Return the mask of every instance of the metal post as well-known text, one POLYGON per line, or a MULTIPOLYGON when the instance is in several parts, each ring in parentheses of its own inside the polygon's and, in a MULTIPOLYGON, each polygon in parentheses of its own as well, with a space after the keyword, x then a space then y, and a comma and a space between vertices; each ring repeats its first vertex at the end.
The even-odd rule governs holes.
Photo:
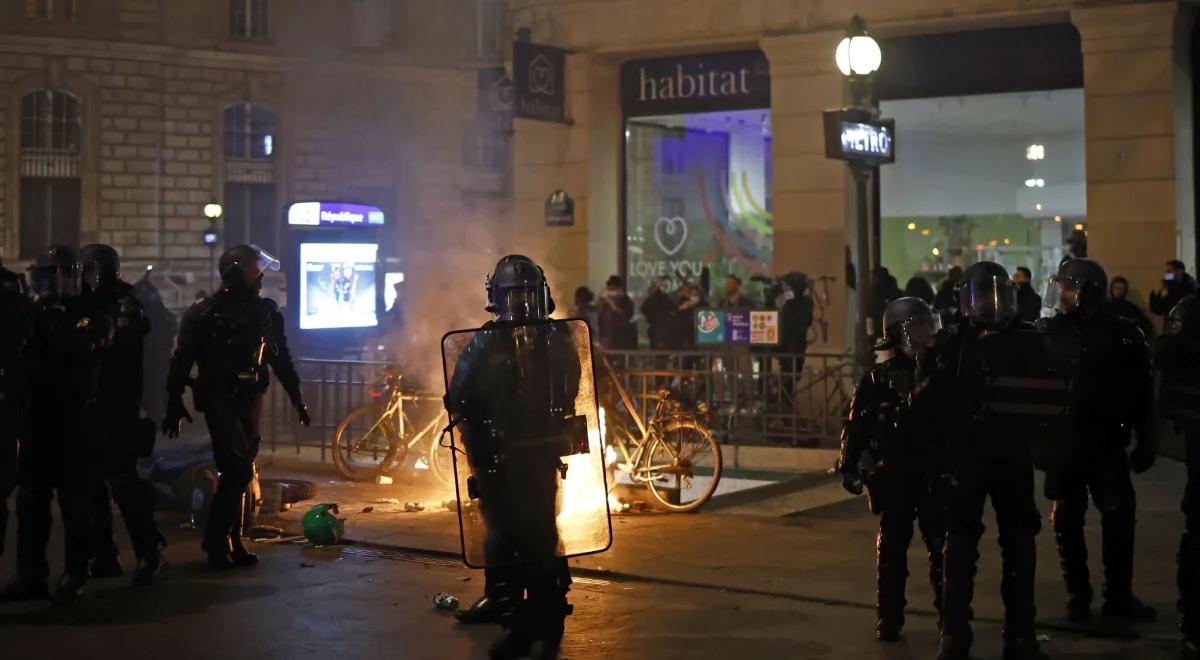
POLYGON ((209 295, 216 293, 217 287, 217 264, 215 251, 216 245, 209 245, 210 255, 210 286, 209 295))
POLYGON ((875 329, 870 327, 873 321, 870 315, 869 298, 871 287, 870 249, 869 236, 868 188, 870 168, 862 163, 850 162, 849 166, 855 182, 856 194, 857 282, 858 308, 859 319, 856 325, 856 344, 858 355, 858 366, 868 369, 873 362, 874 355, 870 341, 875 329))

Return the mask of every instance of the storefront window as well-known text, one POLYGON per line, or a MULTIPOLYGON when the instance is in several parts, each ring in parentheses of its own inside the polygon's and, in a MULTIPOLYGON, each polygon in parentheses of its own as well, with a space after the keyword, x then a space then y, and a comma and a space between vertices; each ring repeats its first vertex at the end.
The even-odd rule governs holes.
POLYGON ((889 101, 881 104, 882 115, 896 119, 898 142, 895 163, 881 168, 881 261, 903 290, 911 277, 925 277, 936 289, 952 266, 966 266, 981 260, 996 261, 1012 272, 1023 265, 1033 272, 1034 283, 1046 280, 1066 253, 1080 254, 1086 250, 1086 206, 1083 93, 1080 89, 889 101))
POLYGON ((761 304, 761 287, 750 278, 768 274, 773 257, 774 231, 771 192, 771 121, 768 109, 755 109, 639 117, 626 122, 626 244, 628 287, 632 293, 644 292, 653 278, 668 279, 671 290, 683 283, 698 284, 705 265, 710 269, 709 295, 714 303, 721 297, 721 280, 730 273, 744 280, 745 290, 761 304))

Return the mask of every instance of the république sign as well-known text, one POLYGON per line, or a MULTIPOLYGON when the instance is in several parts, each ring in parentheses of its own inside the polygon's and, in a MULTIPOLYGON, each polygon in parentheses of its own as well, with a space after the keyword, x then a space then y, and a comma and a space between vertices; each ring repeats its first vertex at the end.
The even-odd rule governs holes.
POLYGON ((687 112, 698 112, 770 107, 770 74, 768 61, 761 51, 732 52, 628 61, 623 65, 621 76, 622 103, 625 116, 641 116, 687 112))

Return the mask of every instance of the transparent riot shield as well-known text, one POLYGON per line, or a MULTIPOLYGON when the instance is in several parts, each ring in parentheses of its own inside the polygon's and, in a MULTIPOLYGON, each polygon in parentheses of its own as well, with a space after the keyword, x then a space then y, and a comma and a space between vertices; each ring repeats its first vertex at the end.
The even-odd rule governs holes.
POLYGON ((447 393, 446 404, 451 419, 454 466, 464 562, 474 568, 524 564, 600 552, 612 545, 604 457, 596 399, 590 336, 586 322, 575 319, 514 324, 497 323, 478 329, 449 332, 441 340, 447 393))

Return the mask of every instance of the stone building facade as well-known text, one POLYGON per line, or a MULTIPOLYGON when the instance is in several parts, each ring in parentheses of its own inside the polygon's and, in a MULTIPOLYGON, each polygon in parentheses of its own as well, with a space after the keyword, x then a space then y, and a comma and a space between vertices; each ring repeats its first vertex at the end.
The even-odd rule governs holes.
POLYGON ((494 251, 487 240, 466 237, 461 226, 490 223, 507 213, 505 171, 477 158, 476 69, 496 63, 501 14, 491 0, 237 0, 210 2, 171 0, 0 0, 0 248, 11 269, 51 239, 68 243, 109 242, 123 254, 127 274, 151 262, 169 281, 161 282, 167 301, 181 306, 210 281, 209 250, 202 242, 205 203, 223 203, 222 243, 256 240, 278 250, 283 241, 280 209, 291 200, 321 198, 374 203, 390 213, 389 242, 408 269, 434 268, 458 255, 471 260, 494 251))
MULTIPOLYGON (((624 160, 620 73, 623 63, 643 58, 751 50, 761 51, 770 63, 773 174, 770 183, 774 220, 774 269, 777 274, 793 268, 838 276, 829 300, 829 338, 813 347, 821 351, 848 347, 855 300, 844 279, 847 250, 854 246, 854 185, 843 163, 825 158, 821 111, 848 103, 848 88, 832 56, 853 14, 867 18, 873 36, 882 38, 1062 24, 1077 30, 1082 69, 1086 163, 1086 227, 1090 255, 1129 278, 1139 300, 1160 283, 1164 261, 1177 256, 1196 266, 1191 66, 1193 7, 1183 2, 1052 0, 1021 2, 1010 0, 856 0, 832 3, 809 0, 515 0, 510 4, 513 29, 529 28, 534 41, 569 49, 566 81, 571 125, 517 120, 514 141, 514 218, 518 235, 545 236, 543 257, 550 265, 560 290, 584 281, 598 287, 610 273, 626 272, 624 160), (549 190, 567 190, 576 200, 576 224, 569 228, 543 226, 541 207, 549 190)), ((983 60, 971 64, 980 73, 991 73, 1009 63, 983 60)), ((901 146, 905 127, 897 126, 901 146)))

